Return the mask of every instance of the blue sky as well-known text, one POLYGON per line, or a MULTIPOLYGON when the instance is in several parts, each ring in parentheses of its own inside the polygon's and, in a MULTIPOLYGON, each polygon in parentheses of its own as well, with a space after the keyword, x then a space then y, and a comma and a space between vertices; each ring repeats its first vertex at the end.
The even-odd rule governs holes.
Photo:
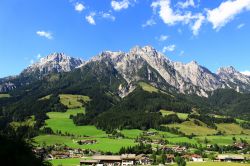
POLYGON ((188 62, 193 60, 215 72, 220 66, 233 66, 240 71, 250 71, 250 0, 215 0, 211 1, 205 0, 24 0, 0 0, 0 77, 17 74, 33 62, 44 56, 54 52, 63 52, 71 56, 82 58, 86 60, 96 55, 104 50, 120 51, 128 51, 136 45, 150 45, 154 47, 158 50, 164 52, 166 56, 175 61, 188 62))

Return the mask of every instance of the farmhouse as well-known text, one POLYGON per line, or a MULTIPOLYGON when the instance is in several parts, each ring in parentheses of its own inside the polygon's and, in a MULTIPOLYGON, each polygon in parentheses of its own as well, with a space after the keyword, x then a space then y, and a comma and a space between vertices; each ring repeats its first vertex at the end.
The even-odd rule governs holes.
POLYGON ((217 158, 219 161, 223 161, 227 162, 234 161, 239 162, 244 161, 245 158, 241 155, 218 155, 217 158))

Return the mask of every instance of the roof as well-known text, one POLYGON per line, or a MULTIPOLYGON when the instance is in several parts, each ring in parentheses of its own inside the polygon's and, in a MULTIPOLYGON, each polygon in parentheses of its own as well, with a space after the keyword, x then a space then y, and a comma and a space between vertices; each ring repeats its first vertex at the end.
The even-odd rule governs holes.
POLYGON ((112 160, 116 161, 121 160, 121 156, 115 155, 99 155, 97 156, 93 156, 93 159, 96 160, 112 160))
POLYGON ((121 159, 135 159, 136 157, 136 155, 134 154, 122 154, 121 157, 121 159))
POLYGON ((99 163, 99 160, 81 160, 80 163, 99 163))
POLYGON ((221 159, 239 159, 244 160, 244 157, 241 155, 218 155, 218 157, 216 158, 221 159))

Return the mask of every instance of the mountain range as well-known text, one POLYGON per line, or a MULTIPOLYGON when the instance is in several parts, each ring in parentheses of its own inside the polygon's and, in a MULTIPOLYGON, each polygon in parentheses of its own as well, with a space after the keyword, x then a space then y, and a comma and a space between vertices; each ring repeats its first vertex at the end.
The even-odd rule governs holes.
POLYGON ((12 76, 0 79, 0 92, 7 92, 43 79, 47 76, 53 73, 73 73, 74 70, 86 68, 87 66, 93 66, 89 68, 93 73, 100 74, 106 68, 111 69, 111 73, 106 76, 109 81, 110 87, 115 78, 119 83, 116 90, 120 97, 124 97, 126 96, 135 89, 138 82, 143 81, 147 82, 157 88, 166 91, 188 94, 196 94, 200 96, 207 97, 215 90, 220 89, 232 89, 238 92, 244 93, 245 92, 250 92, 250 77, 239 72, 231 66, 218 69, 217 73, 213 73, 208 69, 200 65, 194 61, 186 64, 179 62, 175 62, 169 59, 163 54, 150 46, 146 46, 142 47, 136 46, 128 52, 120 52, 105 51, 94 57, 88 61, 84 61, 80 59, 68 56, 63 53, 54 53, 42 58, 37 62, 24 69, 18 76, 12 76))

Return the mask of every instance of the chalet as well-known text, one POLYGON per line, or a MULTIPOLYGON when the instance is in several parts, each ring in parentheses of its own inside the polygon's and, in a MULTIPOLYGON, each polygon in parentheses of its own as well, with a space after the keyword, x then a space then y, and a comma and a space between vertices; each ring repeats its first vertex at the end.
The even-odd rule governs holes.
POLYGON ((237 162, 241 162, 245 160, 245 158, 241 155, 218 155, 217 158, 218 160, 224 162, 222 161, 229 162, 233 162, 233 161, 237 162))

